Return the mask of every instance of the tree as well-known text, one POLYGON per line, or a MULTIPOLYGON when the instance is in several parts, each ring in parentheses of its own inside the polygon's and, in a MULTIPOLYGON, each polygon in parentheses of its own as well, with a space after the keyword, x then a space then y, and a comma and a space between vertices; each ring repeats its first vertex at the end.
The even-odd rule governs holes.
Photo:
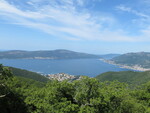
POLYGON ((22 98, 22 96, 13 91, 12 91, 10 87, 8 87, 7 81, 12 81, 13 75, 9 69, 10 68, 4 67, 1 65, 0 66, 0 112, 3 113, 27 113, 27 108, 22 98))

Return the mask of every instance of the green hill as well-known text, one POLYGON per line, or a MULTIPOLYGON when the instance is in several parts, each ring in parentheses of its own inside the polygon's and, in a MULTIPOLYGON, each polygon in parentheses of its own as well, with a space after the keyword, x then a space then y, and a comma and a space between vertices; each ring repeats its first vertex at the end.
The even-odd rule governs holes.
POLYGON ((60 50, 62 49, 58 50, 44 51, 25 51, 19 50, 5 51, 1 51, 0 54, 0 59, 74 59, 89 58, 99 58, 99 56, 91 54, 77 52, 66 50, 60 50))
POLYGON ((72 82, 64 81, 60 82, 55 80, 46 83, 40 82, 26 78, 22 77, 14 76, 11 71, 8 67, 4 67, 0 64, 0 113, 150 113, 150 89, 149 91, 150 86, 150 82, 140 86, 136 89, 130 89, 127 84, 118 82, 117 81, 111 82, 99 82, 96 78, 83 77, 79 80, 76 80, 72 82))
POLYGON ((42 75, 35 72, 33 72, 21 69, 12 67, 9 67, 9 68, 15 76, 17 76, 27 78, 41 82, 46 82, 50 80, 44 76, 42 76, 42 75))
POLYGON ((129 53, 118 56, 110 60, 117 64, 120 64, 129 66, 133 66, 137 65, 142 67, 145 68, 150 68, 150 52, 140 52, 136 53, 129 53))
POLYGON ((150 71, 141 72, 127 71, 123 71, 119 72, 108 72, 101 74, 95 77, 99 80, 102 81, 111 81, 118 80, 120 82, 124 82, 129 84, 138 85, 145 83, 149 81, 150 81, 150 71))

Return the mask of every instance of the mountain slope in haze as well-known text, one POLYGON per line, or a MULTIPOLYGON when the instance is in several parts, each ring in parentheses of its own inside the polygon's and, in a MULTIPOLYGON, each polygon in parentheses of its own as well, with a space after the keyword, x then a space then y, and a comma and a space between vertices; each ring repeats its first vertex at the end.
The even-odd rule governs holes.
POLYGON ((144 68, 150 68, 150 52, 140 52, 136 53, 129 53, 118 56, 110 60, 117 64, 119 64, 129 66, 138 66, 144 68))
POLYGON ((90 54, 77 52, 66 50, 59 50, 43 51, 25 51, 17 50, 14 50, 10 51, 4 51, 0 52, 0 59, 73 59, 88 58, 99 58, 99 56, 97 55, 90 54))
POLYGON ((102 81, 111 81, 118 80, 120 82, 124 82, 129 84, 138 85, 145 83, 149 81, 150 81, 150 71, 141 72, 127 71, 122 71, 118 72, 108 72, 101 74, 95 77, 99 80, 102 81))
POLYGON ((98 55, 102 58, 107 59, 112 59, 112 58, 120 56, 122 54, 106 54, 102 55, 98 55))

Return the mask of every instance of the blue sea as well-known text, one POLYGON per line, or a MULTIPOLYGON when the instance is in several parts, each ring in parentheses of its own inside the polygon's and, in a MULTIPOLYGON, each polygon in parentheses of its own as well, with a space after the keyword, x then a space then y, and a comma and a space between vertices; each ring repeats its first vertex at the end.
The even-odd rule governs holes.
POLYGON ((115 66, 111 64, 106 63, 98 59, 76 59, 58 60, 40 59, 0 59, 0 64, 3 64, 5 66, 10 66, 23 69, 29 70, 31 71, 40 73, 45 74, 65 73, 73 75, 86 75, 92 77, 94 77, 102 73, 110 71, 125 71, 129 69, 118 68, 120 67, 116 66, 115 66))

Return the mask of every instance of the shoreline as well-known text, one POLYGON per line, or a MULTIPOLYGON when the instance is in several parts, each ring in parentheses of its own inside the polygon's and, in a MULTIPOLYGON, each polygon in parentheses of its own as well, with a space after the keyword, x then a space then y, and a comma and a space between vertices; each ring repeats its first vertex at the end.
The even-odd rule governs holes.
POLYGON ((119 64, 117 64, 113 61, 108 60, 104 59, 98 59, 106 63, 111 64, 117 66, 119 66, 119 68, 132 69, 130 70, 141 71, 150 71, 150 68, 144 68, 138 65, 131 66, 119 64))

